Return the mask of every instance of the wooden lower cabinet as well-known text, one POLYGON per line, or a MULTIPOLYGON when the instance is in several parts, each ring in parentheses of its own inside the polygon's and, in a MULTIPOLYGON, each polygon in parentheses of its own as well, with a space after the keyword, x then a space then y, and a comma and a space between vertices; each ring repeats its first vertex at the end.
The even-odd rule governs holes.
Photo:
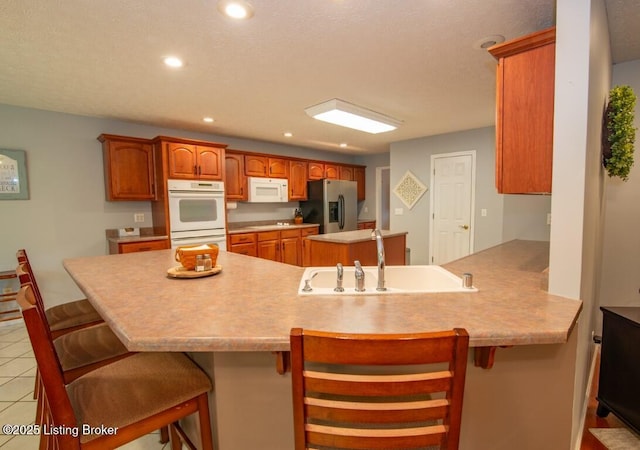
POLYGON ((257 256, 257 246, 256 233, 244 233, 240 234, 231 234, 229 237, 229 251, 236 253, 242 254, 255 257, 257 256))
POLYGON ((361 229, 375 229, 376 221, 374 220, 372 221, 364 221, 358 222, 357 228, 360 230, 361 229))
POLYGON ((163 239, 159 240, 150 240, 130 242, 109 242, 109 254, 130 253, 158 250, 169 249, 170 247, 170 241, 167 239, 163 239))
MULTIPOLYGON (((313 240, 309 240, 310 248, 310 266, 335 266, 338 262, 346 266, 353 266, 355 260, 359 260, 363 266, 377 266, 377 259, 376 242, 373 240, 362 241, 350 243, 338 243, 313 240)), ((385 256, 385 265, 405 265, 406 234, 384 238, 385 256)))
POLYGON ((306 236, 319 233, 318 227, 311 227, 309 228, 297 228, 284 230, 280 230, 231 234, 229 240, 229 251, 246 255, 258 257, 288 264, 302 266, 306 260, 304 252, 306 243, 306 236))

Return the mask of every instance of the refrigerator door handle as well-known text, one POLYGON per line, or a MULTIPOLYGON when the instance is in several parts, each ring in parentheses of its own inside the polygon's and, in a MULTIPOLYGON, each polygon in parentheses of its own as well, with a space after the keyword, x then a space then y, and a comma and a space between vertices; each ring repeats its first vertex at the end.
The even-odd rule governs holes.
POLYGON ((345 205, 345 201, 344 197, 341 193, 338 197, 338 204, 339 230, 343 230, 345 223, 345 213, 344 209, 345 205))

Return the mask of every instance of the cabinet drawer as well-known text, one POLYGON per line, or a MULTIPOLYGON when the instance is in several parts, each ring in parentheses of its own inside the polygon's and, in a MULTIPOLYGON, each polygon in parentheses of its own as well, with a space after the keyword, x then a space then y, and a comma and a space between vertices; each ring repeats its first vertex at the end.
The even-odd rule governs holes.
POLYGON ((256 234, 254 233, 244 233, 240 234, 231 234, 230 237, 230 242, 232 246, 236 244, 244 244, 248 243, 255 244, 256 242, 256 234))
POLYGON ((231 252, 255 257, 257 256, 257 251, 256 246, 254 241, 253 243, 249 243, 237 244, 231 246, 230 250, 231 252))
POLYGON ((300 237, 300 229, 294 229, 290 230, 283 230, 279 233, 281 233, 281 237, 282 239, 289 238, 295 238, 300 237))
POLYGON ((127 253, 149 251, 166 249, 170 248, 168 240, 156 240, 154 241, 144 241, 128 243, 119 243, 119 249, 120 253, 127 253))
POLYGON ((272 240, 278 240, 280 237, 280 231, 269 231, 267 232, 263 232, 257 233, 257 238, 258 242, 272 240))
POLYGON ((301 237, 307 237, 305 236, 315 235, 319 234, 319 227, 311 227, 309 228, 305 228, 301 229, 301 237))

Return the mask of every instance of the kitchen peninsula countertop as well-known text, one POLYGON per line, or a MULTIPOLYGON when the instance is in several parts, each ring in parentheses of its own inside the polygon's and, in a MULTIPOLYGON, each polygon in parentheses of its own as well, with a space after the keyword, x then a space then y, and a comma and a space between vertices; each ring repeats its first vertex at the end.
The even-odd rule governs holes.
POLYGON ((229 223, 227 233, 232 234, 246 233, 268 231, 275 231, 293 229, 297 229, 319 227, 319 224, 304 223, 300 224, 288 223, 279 225, 275 223, 269 223, 257 222, 255 223, 245 223, 239 224, 229 223))
MULTIPOLYGON (((349 244, 366 241, 371 241, 372 229, 364 229, 362 230, 347 231, 332 233, 322 234, 309 236, 308 239, 317 241, 344 244, 349 244)), ((405 232, 394 232, 387 230, 380 230, 383 238, 399 236, 408 234, 405 232)))
POLYGON ((66 259, 63 265, 80 288, 130 351, 287 351, 289 347, 289 331, 293 327, 350 332, 381 333, 415 332, 465 327, 469 333, 471 347, 490 346, 565 343, 580 313, 582 302, 549 294, 541 289, 543 270, 548 266, 548 243, 533 241, 511 241, 444 265, 459 277, 465 272, 473 272, 477 293, 461 293, 340 296, 298 296, 297 290, 304 268, 222 251, 218 256, 217 264, 222 266, 222 273, 199 279, 169 279, 166 270, 177 265, 172 250, 66 259))

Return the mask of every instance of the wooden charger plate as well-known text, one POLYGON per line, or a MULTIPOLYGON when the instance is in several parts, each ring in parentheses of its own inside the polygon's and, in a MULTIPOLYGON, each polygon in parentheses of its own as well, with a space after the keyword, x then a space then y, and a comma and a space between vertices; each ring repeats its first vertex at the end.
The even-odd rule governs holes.
POLYGON ((189 270, 182 266, 173 267, 167 270, 167 276, 171 278, 184 278, 188 279, 193 278, 198 278, 210 276, 215 275, 221 272, 223 268, 219 265, 217 265, 210 270, 198 272, 194 270, 189 270))

